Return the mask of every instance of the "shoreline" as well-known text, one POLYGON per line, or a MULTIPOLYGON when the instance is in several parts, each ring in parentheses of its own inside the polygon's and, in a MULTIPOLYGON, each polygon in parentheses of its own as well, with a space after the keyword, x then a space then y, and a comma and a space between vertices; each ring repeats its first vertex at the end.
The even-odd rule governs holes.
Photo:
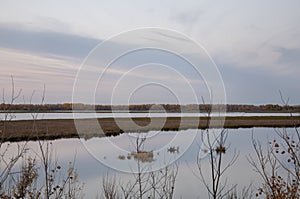
MULTIPOLYGON (((115 111, 107 110, 58 110, 42 110, 36 111, 32 110, 28 111, 24 110, 0 110, 0 113, 4 114, 7 113, 21 113, 28 114, 35 113, 33 114, 53 113, 75 113, 73 114, 80 113, 149 113, 149 110, 129 110, 131 111, 125 110, 113 110, 115 111)), ((279 113, 292 114, 300 114, 300 111, 291 111, 287 110, 277 111, 269 111, 271 110, 265 111, 260 110, 254 111, 251 110, 247 111, 224 111, 224 113, 229 113, 227 114, 234 113, 263 113, 268 114, 276 113, 281 114, 279 113)), ((194 113, 207 114, 205 111, 199 112, 199 110, 193 110, 180 112, 176 111, 167 111, 155 110, 151 110, 151 113, 179 113, 177 114, 194 113)), ((216 112, 214 113, 218 113, 220 112, 216 112)))
POLYGON ((103 118, 81 119, 52 119, 30 120, 4 121, 0 122, 0 134, 2 142, 12 141, 41 140, 50 140, 62 138, 80 138, 89 139, 95 137, 116 136, 122 133, 133 132, 145 132, 153 130, 170 131, 174 131, 190 129, 224 128, 230 129, 262 127, 271 128, 287 128, 300 127, 300 116, 231 116, 226 118, 223 126, 222 121, 223 117, 159 117, 147 118, 143 117, 125 118, 103 118), (80 133, 78 135, 78 129, 80 133), (116 122, 117 119, 118 125, 116 122))

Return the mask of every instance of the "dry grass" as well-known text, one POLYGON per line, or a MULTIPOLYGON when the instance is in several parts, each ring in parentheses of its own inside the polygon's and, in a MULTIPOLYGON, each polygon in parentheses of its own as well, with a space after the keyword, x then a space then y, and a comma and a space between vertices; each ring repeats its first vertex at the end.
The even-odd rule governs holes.
MULTIPOLYGON (((202 129, 207 129, 207 120, 210 118, 204 117, 186 117, 182 118, 178 117, 170 117, 166 118, 151 118, 151 125, 149 125, 150 121, 150 118, 118 118, 118 121, 125 127, 121 130, 113 118, 105 118, 97 119, 102 128, 103 132, 99 132, 99 125, 93 123, 93 120, 89 119, 81 119, 79 120, 85 130, 84 134, 78 135, 76 127, 73 119, 54 119, 36 120, 35 123, 37 130, 33 132, 32 129, 33 121, 6 121, 6 134, 4 135, 0 132, 4 142, 7 141, 20 141, 29 140, 46 139, 71 138, 81 137, 88 139, 94 137, 99 137, 115 135, 125 132, 145 132, 151 130, 161 130, 165 131, 176 130, 193 129, 197 128, 202 129), (166 119, 165 125, 161 126, 161 120, 163 120, 166 119), (139 127, 132 125, 131 120, 133 120, 139 127), (38 131, 38 137, 36 134, 38 131)), ((287 116, 253 116, 249 117, 227 117, 223 128, 240 128, 263 127, 300 127, 300 117, 298 116, 293 117, 287 116)), ((216 117, 212 117, 210 121, 221 121, 222 118, 216 117)), ((220 128, 223 126, 210 126, 210 128, 220 128)), ((0 124, 0 129, 1 129, 3 124, 0 124)))

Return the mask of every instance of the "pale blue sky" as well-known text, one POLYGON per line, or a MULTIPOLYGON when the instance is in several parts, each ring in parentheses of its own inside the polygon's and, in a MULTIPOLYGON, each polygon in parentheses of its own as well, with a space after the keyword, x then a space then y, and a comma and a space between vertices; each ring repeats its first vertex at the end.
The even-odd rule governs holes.
MULTIPOLYGON (((299 83, 300 65, 300 28, 299 24, 300 14, 300 2, 296 0, 292 1, 271 0, 261 1, 256 0, 248 1, 233 0, 229 1, 124 1, 81 1, 77 0, 67 1, 8 1, 0 0, 0 61, 1 73, 0 78, 1 87, 8 93, 10 85, 8 81, 10 75, 14 75, 17 86, 23 88, 23 94, 27 101, 32 90, 37 90, 35 101, 37 102, 44 83, 46 84, 46 103, 70 102, 72 98, 72 92, 75 76, 80 65, 89 52, 100 42, 122 32, 144 27, 158 27, 171 29, 185 34, 202 45, 208 52, 219 68, 225 85, 228 103, 245 103, 250 104, 281 103, 278 91, 279 89, 289 98, 291 104, 300 104, 299 83)), ((148 87, 146 91, 136 94, 135 102, 174 102, 171 96, 166 95, 161 99, 153 97, 153 93, 162 91, 148 87)), ((196 94, 207 96, 207 92, 200 83, 195 83, 194 88, 200 87, 196 94)), ((99 103, 107 103, 107 97, 99 97, 99 103)), ((184 93, 185 87, 178 80, 178 87, 184 93)), ((145 70, 141 77, 149 75, 149 71, 145 70)), ((107 94, 105 90, 100 90, 100 96, 107 94)), ((190 103, 187 98, 182 103, 190 103)), ((152 73, 153 81, 157 78, 152 73)), ((109 78, 105 84, 110 85, 109 78)), ((188 79, 193 77, 187 75, 188 79)))

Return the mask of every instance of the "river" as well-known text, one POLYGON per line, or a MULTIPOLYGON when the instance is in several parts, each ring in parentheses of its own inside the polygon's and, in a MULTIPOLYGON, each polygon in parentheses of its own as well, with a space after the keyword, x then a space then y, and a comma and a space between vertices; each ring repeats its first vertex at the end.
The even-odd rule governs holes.
MULTIPOLYGON (((32 120, 33 118, 40 119, 71 119, 75 118, 79 119, 88 118, 111 118, 115 117, 120 118, 120 117, 124 118, 133 117, 163 117, 167 116, 172 117, 186 117, 203 116, 207 116, 207 114, 203 113, 126 113, 122 112, 110 113, 88 113, 80 112, 78 113, 38 113, 40 114, 34 113, 12 113, 11 117, 8 117, 12 120, 32 120)), ((233 112, 228 112, 226 113, 212 113, 211 116, 290 116, 290 113, 255 113, 233 112)), ((6 117, 4 113, 0 113, 0 120, 2 120, 6 117)), ((300 113, 293 113, 293 116, 299 116, 300 114, 300 113)))
MULTIPOLYGON (((202 142, 201 135, 203 131, 195 129, 189 129, 191 130, 162 132, 160 131, 153 131, 144 134, 128 133, 114 137, 94 138, 88 140, 80 139, 62 139, 50 141, 53 150, 54 158, 62 168, 66 170, 70 161, 75 160, 75 164, 79 177, 79 182, 84 183, 83 193, 85 194, 85 198, 102 198, 102 186, 103 178, 108 175, 116 178, 118 185, 135 179, 132 173, 138 169, 138 164, 144 169, 158 170, 167 166, 174 165, 175 162, 178 166, 178 174, 176 178, 174 198, 207 198, 207 192, 199 177, 197 158, 200 154, 202 159, 201 164, 206 175, 210 173, 208 157, 203 152, 204 148, 202 142), (139 161, 129 154, 136 150, 136 139, 146 138, 142 149, 152 154, 148 160, 139 161)), ((227 146, 230 145, 224 157, 225 162, 228 161, 235 151, 238 155, 237 161, 227 171, 224 175, 228 180, 228 185, 237 185, 237 189, 241 189, 252 184, 254 190, 261 184, 261 179, 257 173, 253 171, 253 167, 249 163, 247 159, 251 154, 255 158, 255 154, 251 140, 252 136, 266 146, 268 141, 277 136, 273 128, 249 128, 247 129, 232 129, 228 130, 227 146)), ((36 156, 39 152, 38 142, 34 141, 27 142, 28 151, 26 156, 36 156)), ((10 145, 8 154, 13 154, 17 146, 25 143, 23 141, 18 143, 4 143, 10 145)), ((221 131, 214 129, 214 133, 218 134, 221 131)), ((63 114, 63 118, 71 115, 69 114, 63 114)), ((44 114, 48 117, 54 114, 44 114)), ((21 162, 19 164, 16 168, 20 168, 21 162)), ((288 131, 293 131, 293 129, 288 129, 288 131)))

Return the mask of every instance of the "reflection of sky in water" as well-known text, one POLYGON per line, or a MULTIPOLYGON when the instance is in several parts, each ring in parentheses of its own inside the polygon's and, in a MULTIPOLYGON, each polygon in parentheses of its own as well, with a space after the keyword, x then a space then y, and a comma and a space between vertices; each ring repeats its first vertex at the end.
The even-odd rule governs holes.
MULTIPOLYGON (((113 113, 75 113, 73 116, 73 113, 57 113, 53 112, 55 113, 43 113, 35 114, 37 117, 37 119, 73 119, 74 117, 78 119, 87 118, 106 118, 119 117, 123 118, 134 117, 162 117, 166 116, 173 117, 183 117, 203 116, 207 116, 207 113, 164 113, 166 114, 152 112, 148 113, 122 113, 117 112, 112 114, 113 113)), ((224 116, 226 113, 226 116, 290 116, 290 113, 249 113, 237 112, 233 112, 221 113, 217 112, 210 115, 215 116, 224 116)), ((32 114, 28 113, 14 113, 13 116, 12 120, 32 120, 32 114)), ((5 114, 0 112, 0 120, 5 118, 5 114)), ((298 113, 293 113, 294 116, 299 116, 300 114, 298 113)))
POLYGON ((139 140, 146 138, 145 142, 140 149, 142 151, 153 152, 155 162, 153 161, 142 166, 149 167, 150 164, 152 170, 156 170, 161 168, 173 162, 187 150, 193 142, 193 140, 198 130, 187 130, 189 131, 172 132, 168 132, 152 131, 148 133, 144 133, 138 134, 135 133, 125 134, 115 137, 98 138, 94 138, 83 142, 86 147, 90 153, 92 155, 98 160, 107 166, 120 171, 129 172, 136 171, 137 165, 133 158, 129 160, 124 161, 123 158, 116 158, 121 156, 126 157, 131 153, 137 151, 136 146, 137 135, 139 135, 139 140), (171 153, 167 150, 171 147, 179 147, 181 152, 182 153, 171 153))
MULTIPOLYGON (((109 169, 100 162, 105 159, 108 163, 119 165, 121 167, 135 166, 136 162, 133 158, 122 160, 118 158, 119 155, 126 155, 134 150, 131 140, 135 140, 133 134, 122 134, 122 136, 105 138, 93 138, 95 150, 101 151, 102 160, 98 161, 86 150, 82 142, 91 142, 91 140, 87 141, 76 139, 64 139, 53 141, 54 151, 55 157, 65 169, 68 165, 69 161, 72 161, 76 152, 76 166, 78 170, 80 181, 85 183, 84 191, 87 198, 94 198, 100 194, 102 178, 108 171, 110 175, 114 175, 122 181, 132 178, 133 175, 111 169, 109 169), (120 148, 123 154, 116 151, 111 147, 110 143, 113 143, 120 148), (104 158, 103 153, 106 157, 104 158)), ((144 151, 153 151, 155 161, 150 164, 159 165, 163 163, 172 161, 178 158, 179 169, 175 187, 175 198, 207 198, 207 193, 201 182, 197 177, 198 171, 196 160, 201 144, 199 133, 191 145, 186 146, 187 140, 195 134, 196 130, 188 130, 179 132, 164 132, 156 134, 152 132, 148 135, 149 139, 146 142, 144 151), (168 147, 179 147, 179 153, 168 153, 168 147), (178 138, 176 142, 172 142, 176 136, 178 138), (160 153, 156 154, 159 149, 160 153), (189 148, 185 151, 185 147, 189 148)), ((268 128, 256 128, 254 129, 230 129, 227 141, 228 145, 230 142, 230 149, 224 156, 226 162, 226 157, 231 157, 232 152, 235 148, 239 152, 239 156, 236 163, 230 168, 226 174, 229 178, 228 184, 238 184, 239 189, 252 183, 256 188, 260 180, 259 176, 253 170, 247 160, 247 156, 250 154, 254 155, 254 150, 251 143, 252 131, 255 137, 263 144, 267 144, 267 138, 272 139, 275 135, 275 130, 268 128)), ((36 142, 29 142, 29 146, 35 151, 38 151, 38 146, 36 142)), ((208 169, 206 160, 205 158, 203 167, 208 169)), ((144 163, 142 164, 148 166, 144 163)))

